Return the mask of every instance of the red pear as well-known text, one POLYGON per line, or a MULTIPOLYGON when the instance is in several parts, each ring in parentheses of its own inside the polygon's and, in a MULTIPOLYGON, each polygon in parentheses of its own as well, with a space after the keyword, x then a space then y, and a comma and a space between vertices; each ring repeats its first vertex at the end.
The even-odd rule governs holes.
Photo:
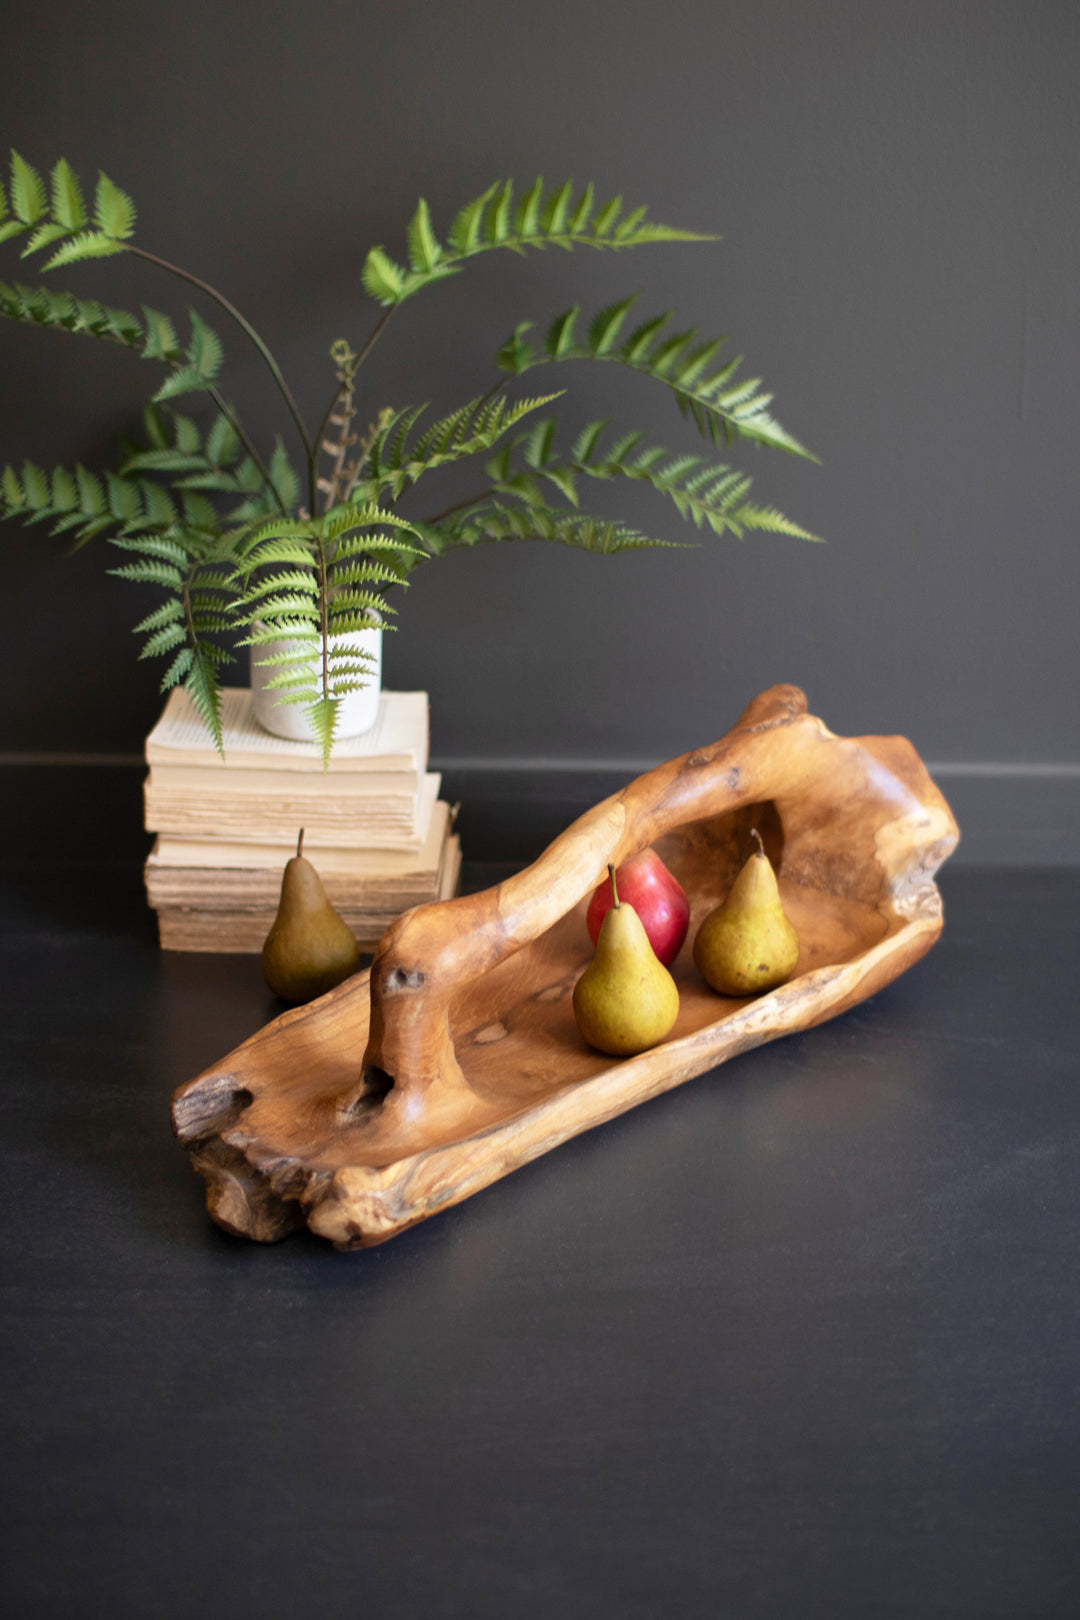
MULTIPOLYGON (((616 875, 619 897, 631 905, 642 923, 656 957, 666 968, 673 961, 683 943, 688 929, 690 909, 685 891, 653 850, 648 847, 618 866, 616 875)), ((591 941, 596 945, 603 920, 613 903, 611 884, 605 878, 596 889, 589 904, 586 920, 591 941)))

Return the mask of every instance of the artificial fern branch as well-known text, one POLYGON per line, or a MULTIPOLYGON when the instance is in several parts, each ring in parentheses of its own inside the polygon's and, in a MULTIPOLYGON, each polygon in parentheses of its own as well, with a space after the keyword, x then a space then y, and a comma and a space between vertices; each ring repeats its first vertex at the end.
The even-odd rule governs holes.
POLYGON ((543 351, 534 349, 526 336, 534 323, 523 321, 499 351, 498 365, 511 375, 521 375, 535 366, 570 360, 608 361, 623 365, 663 383, 671 391, 683 413, 690 415, 701 433, 715 444, 728 443, 737 437, 814 460, 813 456, 766 412, 773 396, 760 392, 760 380, 732 381, 741 360, 735 358, 713 372, 709 366, 725 339, 719 338, 697 344, 695 328, 669 336, 663 334, 673 312, 663 313, 638 326, 620 346, 616 342, 626 315, 635 300, 632 296, 604 309, 592 320, 585 342, 577 341, 576 326, 581 307, 576 305, 556 318, 547 331, 543 351))
POLYGON ((407 232, 409 268, 392 260, 381 246, 370 249, 363 270, 364 289, 379 303, 391 309, 434 282, 457 273, 466 260, 493 249, 506 249, 522 254, 528 248, 543 249, 554 245, 568 251, 580 245, 616 251, 652 243, 681 241, 696 242, 715 238, 650 222, 643 206, 624 213, 621 196, 597 207, 591 181, 575 198, 572 180, 547 193, 540 176, 515 204, 513 182, 496 183, 458 212, 450 228, 445 247, 433 231, 427 202, 421 199, 407 232))
POLYGON ((267 366, 290 413, 309 460, 312 454, 312 442, 302 415, 275 357, 257 331, 229 299, 210 284, 179 266, 128 242, 126 250, 193 285, 217 303, 242 329, 259 352, 267 366))
POLYGON ((333 744, 340 706, 345 696, 365 684, 363 655, 336 656, 334 640, 364 628, 387 627, 394 611, 380 593, 389 580, 405 583, 403 556, 419 554, 413 525, 367 501, 336 506, 317 517, 264 523, 247 531, 238 544, 233 577, 240 617, 250 628, 239 644, 265 649, 259 663, 276 671, 266 684, 280 693, 279 702, 302 705, 322 748, 325 766, 333 744), (279 641, 290 644, 267 652, 266 648, 279 641))
POLYGON ((94 207, 94 230, 87 230, 87 213, 79 182, 66 160, 61 159, 53 169, 51 214, 41 176, 14 151, 12 155, 12 197, 16 219, 0 229, 0 241, 35 227, 23 251, 23 258, 59 241, 64 242, 44 265, 45 271, 86 258, 129 252, 194 286, 218 304, 237 323, 262 356, 293 419, 310 463, 313 446, 301 414, 276 359, 259 333, 228 298, 204 279, 130 241, 136 214, 132 199, 103 174, 99 175, 94 207))
MULTIPOLYGON (((506 504, 506 499, 492 499, 455 523, 416 524, 417 532, 433 557, 451 550, 480 543, 530 539, 555 542, 593 553, 607 555, 622 551, 655 548, 677 549, 679 544, 649 537, 621 522, 531 502, 506 504)), ((508 491, 505 496, 513 498, 516 492, 508 491)))
POLYGON ((772 508, 761 508, 746 499, 752 483, 751 477, 697 455, 674 455, 663 446, 646 444, 643 433, 631 432, 600 449, 607 421, 592 421, 579 435, 567 457, 560 457, 555 450, 556 418, 543 418, 503 448, 485 465, 497 492, 542 505, 542 484, 549 481, 574 506, 578 505, 577 480, 582 476, 601 480, 627 479, 644 482, 672 501, 681 516, 720 535, 729 532, 740 538, 747 529, 783 534, 812 541, 819 538, 772 508))

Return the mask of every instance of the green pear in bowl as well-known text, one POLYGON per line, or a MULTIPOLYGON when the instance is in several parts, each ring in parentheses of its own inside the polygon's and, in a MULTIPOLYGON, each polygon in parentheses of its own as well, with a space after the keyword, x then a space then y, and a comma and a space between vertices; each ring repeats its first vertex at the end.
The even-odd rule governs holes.
POLYGON ((632 906, 618 898, 614 865, 608 864, 613 902, 602 923, 593 960, 578 980, 573 993, 573 1008, 579 1031, 588 1044, 611 1056, 630 1056, 644 1051, 660 1043, 672 1029, 679 1011, 679 994, 672 976, 656 957, 642 922, 632 906))
POLYGON ((799 939, 782 906, 776 876, 756 827, 751 831, 758 847, 741 869, 726 899, 702 921, 692 948, 695 964, 708 985, 722 995, 742 997, 757 994, 781 985, 793 975, 799 956, 799 939))
POLYGON ((302 854, 304 832, 301 828, 296 853, 284 868, 278 911, 262 950, 263 975, 269 988, 282 999, 294 1002, 306 1002, 322 995, 358 970, 359 950, 351 930, 330 903, 316 868, 302 854))

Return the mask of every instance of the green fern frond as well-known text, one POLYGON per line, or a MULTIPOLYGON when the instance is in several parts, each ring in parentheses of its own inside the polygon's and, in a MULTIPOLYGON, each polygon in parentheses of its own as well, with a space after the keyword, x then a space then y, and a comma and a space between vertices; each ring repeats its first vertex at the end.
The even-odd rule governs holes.
POLYGON ((773 509, 759 507, 746 501, 752 480, 746 475, 697 455, 670 453, 664 446, 644 443, 644 435, 634 430, 619 437, 604 450, 599 443, 608 424, 602 420, 588 424, 577 437, 565 462, 560 460, 555 449, 556 418, 548 418, 534 425, 528 434, 519 436, 497 461, 486 463, 495 488, 535 505, 541 501, 541 477, 553 483, 576 505, 576 479, 581 476, 609 481, 622 478, 645 482, 672 501, 681 516, 699 528, 708 527, 718 536, 728 532, 740 537, 747 528, 811 540, 819 538, 773 509), (513 455, 519 455, 525 468, 514 470, 513 455))
POLYGON ((396 500, 428 471, 440 466, 488 452, 525 416, 561 397, 559 392, 509 403, 503 397, 491 401, 482 396, 472 400, 438 421, 410 445, 408 438, 424 406, 393 416, 373 441, 369 458, 372 485, 387 492, 396 500))
POLYGON ((614 336, 631 303, 630 299, 601 311, 592 321, 585 343, 573 341, 573 329, 579 310, 577 305, 556 318, 549 328, 542 353, 532 348, 524 334, 529 328, 520 325, 499 352, 497 364, 517 376, 536 366, 566 360, 599 360, 619 363, 667 385, 683 413, 690 415, 701 433, 717 445, 739 438, 804 457, 817 459, 768 414, 772 396, 761 392, 759 379, 731 383, 739 361, 732 361, 708 375, 704 374, 724 339, 713 339, 695 347, 696 328, 665 337, 660 334, 671 317, 668 312, 640 325, 620 347, 614 347, 614 336))
POLYGON ((391 564, 393 556, 419 552, 412 523, 369 502, 348 502, 312 519, 267 521, 251 528, 238 542, 233 584, 238 593, 237 618, 246 628, 239 644, 267 650, 275 641, 300 644, 266 652, 257 662, 274 673, 267 684, 282 694, 279 701, 303 705, 321 745, 325 766, 332 746, 341 699, 360 684, 362 660, 351 650, 335 650, 332 638, 387 621, 392 611, 384 602, 380 589, 390 583, 402 583, 404 570, 391 564), (365 557, 367 548, 379 555, 365 557))
POLYGON ((193 705, 212 735, 219 753, 224 757, 221 711, 222 700, 218 675, 222 663, 232 661, 230 655, 225 654, 212 643, 202 642, 195 649, 185 648, 177 658, 183 658, 186 652, 189 656, 188 673, 183 685, 193 705))
POLYGON ((715 240, 713 236, 679 230, 647 220, 645 207, 623 215, 620 197, 595 209, 593 184, 588 184, 573 203, 573 184, 569 181, 546 194, 541 176, 515 202, 513 181, 493 185, 459 211, 448 230, 446 247, 435 236, 426 202, 421 201, 408 232, 409 270, 392 260, 381 245, 370 250, 363 269, 363 284, 368 294, 385 307, 394 307, 440 278, 457 272, 465 261, 484 251, 503 248, 521 254, 528 248, 589 246, 594 248, 617 250, 659 242, 715 240))
POLYGON ((224 353, 220 338, 195 312, 191 312, 192 335, 188 346, 179 345, 172 323, 163 313, 144 307, 144 321, 124 310, 108 308, 94 300, 78 299, 69 293, 0 282, 0 315, 16 321, 114 341, 148 359, 172 364, 175 368, 153 397, 158 403, 184 392, 211 388, 223 363, 224 353))
POLYGON ((435 554, 480 543, 532 539, 555 542, 597 554, 613 554, 620 551, 650 548, 679 548, 677 544, 648 537, 620 522, 538 505, 508 505, 496 498, 455 520, 433 526, 417 525, 435 554))

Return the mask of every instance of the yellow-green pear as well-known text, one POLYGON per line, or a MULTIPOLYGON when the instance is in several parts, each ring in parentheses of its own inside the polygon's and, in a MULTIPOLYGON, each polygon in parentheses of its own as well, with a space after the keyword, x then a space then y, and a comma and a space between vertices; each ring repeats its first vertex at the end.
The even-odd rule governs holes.
POLYGON ((673 1027, 679 1010, 679 994, 672 976, 656 957, 644 927, 633 906, 618 899, 614 865, 608 865, 614 903, 602 921, 593 960, 577 982, 573 994, 573 1009, 580 1033, 589 1044, 608 1055, 627 1056, 642 1052, 660 1043, 673 1027))
POLYGON ((351 930, 330 903, 316 868, 302 855, 303 833, 301 828, 296 853, 285 866, 277 915, 262 949, 262 970, 268 987, 284 1000, 303 1003, 322 995, 356 971, 359 965, 359 951, 351 930))
POLYGON ((722 994, 741 997, 756 994, 784 983, 794 972, 799 956, 798 935, 784 912, 775 874, 756 828, 751 831, 759 846, 742 867, 725 901, 704 919, 694 939, 693 954, 697 968, 710 987, 722 994))

